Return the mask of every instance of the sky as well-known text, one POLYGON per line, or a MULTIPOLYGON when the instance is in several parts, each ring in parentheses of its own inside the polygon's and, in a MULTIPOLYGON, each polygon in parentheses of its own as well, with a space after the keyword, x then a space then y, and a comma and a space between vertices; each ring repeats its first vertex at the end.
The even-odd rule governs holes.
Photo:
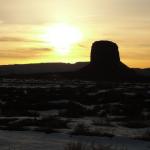
MULTIPOLYGON (((43 62, 63 62, 72 63, 80 61, 90 61, 90 49, 93 42, 99 40, 110 40, 115 42, 119 45, 119 49, 122 62, 126 63, 129 67, 139 67, 143 68, 150 67, 150 0, 108 0, 110 1, 102 0, 33 0, 0 0, 0 65, 13 64, 40 63, 43 62), (55 29, 54 26, 59 24, 65 24, 77 30, 82 34, 82 38, 74 43, 72 42, 68 47, 68 52, 63 54, 63 49, 61 54, 55 49, 59 48, 51 42, 48 42, 51 37, 49 31, 55 29), (47 37, 47 39, 42 37, 47 37)), ((65 38, 64 32, 60 32, 60 37, 63 43, 65 38)))

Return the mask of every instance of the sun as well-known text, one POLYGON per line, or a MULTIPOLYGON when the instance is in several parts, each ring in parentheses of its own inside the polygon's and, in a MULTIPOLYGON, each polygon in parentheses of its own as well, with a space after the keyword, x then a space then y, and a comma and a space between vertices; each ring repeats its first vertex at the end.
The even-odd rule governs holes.
POLYGON ((60 23, 49 27, 43 37, 45 41, 49 43, 57 52, 57 53, 61 54, 65 54, 69 53, 70 50, 73 45, 79 43, 77 42, 81 41, 82 37, 82 33, 78 28, 67 24, 61 23, 60 23))

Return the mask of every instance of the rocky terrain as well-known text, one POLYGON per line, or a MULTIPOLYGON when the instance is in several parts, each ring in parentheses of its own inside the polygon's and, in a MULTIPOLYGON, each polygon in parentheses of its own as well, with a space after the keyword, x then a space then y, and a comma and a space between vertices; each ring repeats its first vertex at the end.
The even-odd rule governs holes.
MULTIPOLYGON (((94 140, 97 137, 104 137, 109 139, 124 138, 141 141, 150 141, 150 84, 146 83, 112 83, 98 83, 94 81, 70 80, 55 80, 51 81, 47 80, 34 80, 4 79, 0 81, 0 129, 6 131, 19 131, 24 132, 24 135, 30 131, 31 132, 45 133, 49 135, 55 135, 59 137, 59 134, 63 134, 66 136, 78 137, 82 136, 89 137, 94 140)), ((121 145, 125 142, 121 141, 121 145)))

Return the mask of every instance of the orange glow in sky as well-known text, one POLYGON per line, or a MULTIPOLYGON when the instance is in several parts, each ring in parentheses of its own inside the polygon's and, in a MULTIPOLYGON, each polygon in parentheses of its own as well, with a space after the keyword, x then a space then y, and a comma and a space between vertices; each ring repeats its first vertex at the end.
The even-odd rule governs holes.
POLYGON ((90 48, 93 42, 97 40, 110 40, 115 42, 119 45, 119 49, 122 61, 131 67, 150 67, 150 10, 149 8, 150 4, 150 0, 110 0, 112 1, 101 0, 43 0, 20 0, 0 0, 1 5, 0 6, 0 64, 19 64, 30 63, 53 62, 61 62, 74 63, 78 61, 90 61, 90 48))

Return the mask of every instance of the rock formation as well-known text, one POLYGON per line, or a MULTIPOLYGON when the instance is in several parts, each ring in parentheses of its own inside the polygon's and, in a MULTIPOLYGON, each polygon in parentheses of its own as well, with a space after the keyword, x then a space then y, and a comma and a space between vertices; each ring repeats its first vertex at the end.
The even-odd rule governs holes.
POLYGON ((93 43, 91 50, 91 59, 90 63, 79 71, 82 75, 83 76, 87 78, 102 80, 119 80, 130 79, 134 77, 135 76, 135 72, 127 66, 120 61, 119 51, 118 48, 117 44, 110 41, 97 41, 93 43))
POLYGON ((101 65, 106 67, 115 66, 119 63, 120 63, 120 58, 117 44, 113 43, 114 42, 104 41, 97 41, 93 43, 91 50, 91 63, 97 65, 101 65))

